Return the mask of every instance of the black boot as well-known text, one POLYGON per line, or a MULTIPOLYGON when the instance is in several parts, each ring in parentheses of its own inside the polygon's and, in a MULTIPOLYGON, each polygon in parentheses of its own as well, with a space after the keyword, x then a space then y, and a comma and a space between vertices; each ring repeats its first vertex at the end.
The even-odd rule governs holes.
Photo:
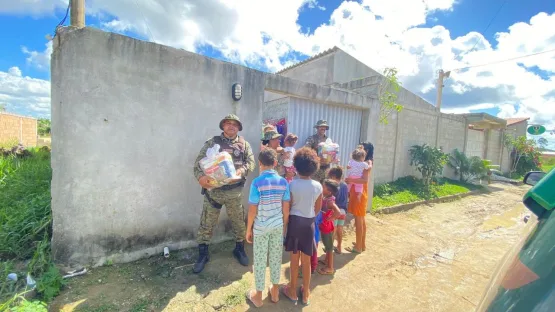
POLYGON ((208 245, 204 244, 199 244, 198 249, 199 247, 199 256, 197 261, 194 265, 193 267, 193 271, 196 275, 197 274, 203 271, 206 264, 207 263, 209 262, 209 258, 208 245))
POLYGON ((236 242, 236 246, 233 252, 234 257, 237 259, 240 264, 244 266, 248 266, 249 262, 249 260, 244 249, 244 242, 236 242))

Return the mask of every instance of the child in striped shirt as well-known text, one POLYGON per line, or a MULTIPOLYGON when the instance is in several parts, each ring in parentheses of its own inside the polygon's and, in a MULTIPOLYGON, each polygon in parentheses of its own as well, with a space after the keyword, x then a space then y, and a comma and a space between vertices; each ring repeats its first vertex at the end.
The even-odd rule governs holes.
POLYGON ((277 152, 272 149, 265 149, 259 153, 260 176, 252 181, 249 198, 249 207, 246 236, 246 241, 253 244, 253 259, 256 290, 249 290, 245 296, 257 307, 263 306, 262 293, 265 286, 265 275, 267 260, 269 255, 270 276, 273 285, 269 290, 269 296, 273 302, 277 302, 279 298, 279 285, 283 245, 284 233, 288 223, 290 204, 290 192, 288 182, 274 170, 278 160, 277 152))

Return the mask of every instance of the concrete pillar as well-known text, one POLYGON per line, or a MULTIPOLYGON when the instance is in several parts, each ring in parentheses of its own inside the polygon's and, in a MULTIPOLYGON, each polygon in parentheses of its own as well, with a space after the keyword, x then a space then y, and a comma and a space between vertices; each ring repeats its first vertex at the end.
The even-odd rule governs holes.
POLYGON ((465 118, 464 131, 464 140, 463 153, 466 155, 468 140, 468 128, 469 124, 467 120, 465 118))
POLYGON ((85 0, 69 0, 71 1, 70 8, 71 8, 70 13, 70 25, 73 27, 80 28, 84 28, 85 26, 85 0))

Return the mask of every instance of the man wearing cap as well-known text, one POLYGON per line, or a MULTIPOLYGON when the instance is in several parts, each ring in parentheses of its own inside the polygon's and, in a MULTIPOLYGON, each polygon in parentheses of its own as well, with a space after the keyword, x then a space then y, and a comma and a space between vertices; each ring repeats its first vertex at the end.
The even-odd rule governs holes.
MULTIPOLYGON (((326 131, 329 130, 329 126, 326 120, 319 120, 314 127, 317 131, 315 134, 307 138, 304 146, 309 147, 318 152, 318 145, 323 142, 325 142, 327 138, 326 131)), ((326 176, 326 172, 330 165, 329 163, 325 163, 321 158, 320 160, 320 167, 318 171, 312 176, 312 179, 323 183, 326 176)))
POLYGON ((197 237, 199 252, 199 257, 193 268, 193 273, 201 273, 209 259, 208 246, 211 240, 214 227, 217 223, 222 206, 226 205, 226 211, 231 222, 233 231, 236 238, 236 246, 232 253, 242 266, 248 266, 249 260, 244 249, 244 239, 246 230, 244 209, 242 205, 242 193, 247 175, 255 169, 255 160, 250 144, 237 134, 242 130, 242 123, 236 115, 230 114, 222 119, 219 126, 223 133, 207 140, 197 156, 194 166, 194 174, 203 190, 204 198, 201 219, 197 237), (225 151, 231 155, 237 174, 241 179, 234 183, 210 190, 211 186, 211 178, 205 175, 201 168, 199 163, 202 158, 206 157, 206 151, 217 143, 220 147, 220 152, 225 151))

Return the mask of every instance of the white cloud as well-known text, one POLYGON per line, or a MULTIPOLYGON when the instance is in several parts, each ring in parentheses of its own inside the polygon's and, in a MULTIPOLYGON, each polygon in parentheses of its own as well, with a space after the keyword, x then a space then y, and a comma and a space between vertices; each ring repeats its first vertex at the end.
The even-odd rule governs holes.
POLYGON ((27 63, 41 70, 48 70, 50 67, 50 63, 52 51, 52 41, 50 41, 45 45, 46 47, 43 52, 35 51, 30 51, 27 47, 23 46, 22 48, 22 52, 27 55, 27 60, 26 58, 27 63))
MULTIPOLYGON (((211 45, 229 59, 235 62, 256 64, 274 71, 291 64, 290 52, 312 55, 336 45, 378 71, 386 67, 397 67, 404 86, 416 93, 424 94, 433 100, 437 69, 447 70, 488 63, 555 48, 555 14, 539 13, 527 21, 522 21, 496 34, 491 42, 475 31, 453 38, 448 29, 440 25, 429 28, 423 26, 434 12, 456 10, 456 0, 376 0, 344 1, 335 9, 329 8, 331 15, 329 22, 317 27, 311 35, 303 33, 298 23, 299 13, 310 14, 310 10, 322 9, 318 0, 207 0, 203 1, 189 0, 89 0, 87 4, 87 12, 101 19, 103 27, 119 32, 132 31, 160 43, 194 51, 201 45, 211 45)), ((555 129, 555 59, 552 53, 493 65, 452 72, 444 90, 443 108, 448 111, 459 112, 497 108, 501 117, 530 116, 533 122, 542 122, 555 129), (534 67, 544 71, 543 78, 533 72, 534 67)), ((10 5, 23 13, 25 4, 30 8, 37 1, 28 0, 15 4, 0 4, 0 12, 10 5)), ((48 14, 46 7, 60 7, 60 1, 48 0, 42 2, 40 12, 48 14)), ((28 62, 37 63, 38 56, 28 62)))
POLYGON ((50 116, 50 82, 44 80, 23 76, 21 70, 17 67, 12 67, 6 72, 0 71, 0 104, 4 104, 8 112, 14 112, 20 114, 36 116, 50 116))
POLYGON ((36 16, 44 15, 48 15, 52 14, 54 10, 61 8, 67 9, 68 4, 68 0, 0 0, 0 13, 22 14, 36 16))

